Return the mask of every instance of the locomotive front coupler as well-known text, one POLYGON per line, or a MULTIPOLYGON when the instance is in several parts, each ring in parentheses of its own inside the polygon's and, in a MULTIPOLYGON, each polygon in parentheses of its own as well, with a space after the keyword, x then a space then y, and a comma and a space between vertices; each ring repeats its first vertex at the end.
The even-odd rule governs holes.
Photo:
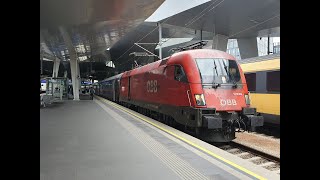
POLYGON ((264 120, 263 116, 257 115, 256 108, 243 108, 241 113, 241 117, 247 126, 248 127, 248 131, 255 131, 255 129, 256 127, 263 126, 264 122, 264 120))

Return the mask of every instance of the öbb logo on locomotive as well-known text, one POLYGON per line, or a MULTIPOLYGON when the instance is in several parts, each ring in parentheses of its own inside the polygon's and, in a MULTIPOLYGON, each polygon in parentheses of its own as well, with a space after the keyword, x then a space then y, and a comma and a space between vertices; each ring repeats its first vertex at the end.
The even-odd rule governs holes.
POLYGON ((157 91, 157 80, 148 80, 147 83, 147 92, 151 92, 156 93, 157 91))
POLYGON ((221 106, 229 105, 233 105, 236 106, 237 104, 236 100, 234 99, 225 99, 227 100, 223 99, 220 99, 220 102, 221 106))

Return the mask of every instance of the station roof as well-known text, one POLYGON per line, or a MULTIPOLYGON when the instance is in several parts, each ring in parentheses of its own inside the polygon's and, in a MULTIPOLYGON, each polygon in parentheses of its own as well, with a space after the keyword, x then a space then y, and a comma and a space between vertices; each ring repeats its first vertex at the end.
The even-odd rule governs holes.
MULTIPOLYGON (((63 58, 66 54, 60 52, 66 50, 66 46, 62 38, 58 29, 59 26, 64 26, 70 34, 74 47, 78 49, 78 56, 94 56, 93 61, 99 61, 108 58, 105 52, 108 48, 112 47, 116 42, 135 27, 141 23, 155 11, 161 4, 165 0, 42 0, 40 3, 40 49, 44 51, 47 56, 54 55, 63 58)), ((86 60, 87 57, 79 60, 86 60)))
POLYGON ((193 4, 187 3, 182 3, 177 0, 172 0, 170 1, 166 1, 145 21, 152 22, 164 22, 172 25, 191 28, 191 29, 200 30, 211 32, 215 31, 215 33, 225 35, 231 38, 237 38, 265 36, 269 34, 276 36, 280 36, 279 32, 280 22, 280 0, 236 0, 238 1, 230 0, 217 0, 211 1, 205 0, 193 1, 193 4))
MULTIPOLYGON (((187 0, 183 3, 179 0, 42 0, 40 3, 40 48, 43 56, 48 59, 53 59, 55 55, 59 58, 68 60, 68 52, 58 29, 59 26, 64 26, 70 34, 73 44, 77 51, 79 60, 83 62, 89 61, 100 62, 106 62, 113 61, 117 69, 124 70, 130 69, 134 58, 128 56, 133 52, 143 51, 142 49, 134 45, 134 43, 159 43, 158 34, 157 22, 163 23, 163 38, 167 39, 174 38, 188 38, 192 39, 199 38, 199 30, 212 34, 206 38, 212 38, 214 34, 223 34, 230 38, 241 38, 263 36, 270 34, 276 36, 280 36, 280 0, 216 0, 212 1, 206 0, 187 0)), ((153 53, 157 44, 144 46, 153 53)), ((169 40, 167 43, 174 42, 169 40)))

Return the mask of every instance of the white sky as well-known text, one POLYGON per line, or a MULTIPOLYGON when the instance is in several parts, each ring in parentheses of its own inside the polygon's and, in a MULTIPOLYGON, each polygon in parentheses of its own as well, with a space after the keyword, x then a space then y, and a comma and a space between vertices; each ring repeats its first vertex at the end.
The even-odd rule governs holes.
POLYGON ((273 39, 273 43, 280 42, 280 37, 274 37, 273 39))

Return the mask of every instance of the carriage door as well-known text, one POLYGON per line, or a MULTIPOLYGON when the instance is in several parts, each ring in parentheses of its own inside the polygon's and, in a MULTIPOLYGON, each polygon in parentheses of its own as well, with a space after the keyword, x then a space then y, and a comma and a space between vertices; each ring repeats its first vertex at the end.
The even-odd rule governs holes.
POLYGON ((116 79, 114 83, 114 101, 118 102, 119 100, 119 80, 116 79))
POLYGON ((112 100, 115 101, 115 89, 116 79, 112 81, 112 100))
POLYGON ((131 76, 127 77, 129 78, 128 81, 128 100, 129 102, 131 98, 130 97, 130 93, 131 87, 130 89, 131 83, 131 76))

